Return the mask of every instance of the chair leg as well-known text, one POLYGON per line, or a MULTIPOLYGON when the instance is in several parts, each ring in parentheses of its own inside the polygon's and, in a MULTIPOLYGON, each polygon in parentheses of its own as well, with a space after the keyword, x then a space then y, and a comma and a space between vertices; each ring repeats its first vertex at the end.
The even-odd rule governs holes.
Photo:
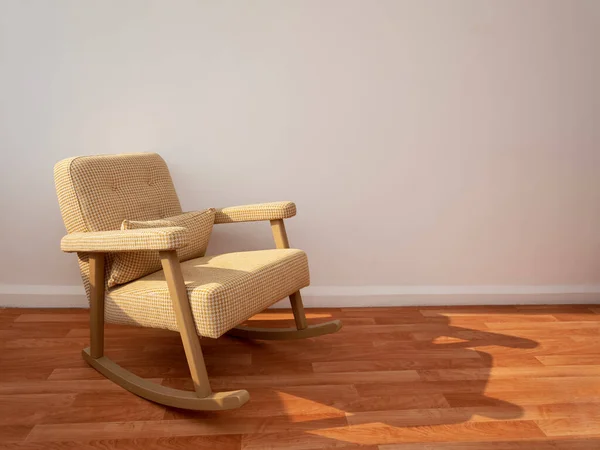
POLYGON ((176 317, 177 322, 194 386, 196 392, 199 397, 206 397, 212 393, 199 340, 194 321, 182 273, 177 254, 174 250, 167 252, 160 252, 160 257, 176 317))
MULTIPOLYGON (((210 404, 218 406, 220 397, 226 394, 232 407, 238 407, 245 403, 249 398, 248 392, 244 390, 232 391, 228 393, 212 394, 204 360, 187 292, 176 250, 159 252, 164 272, 177 321, 195 390, 198 397, 210 404)), ((218 408, 206 408, 210 409, 220 409, 218 408)))
POLYGON ((195 392, 174 389, 154 383, 140 377, 121 367, 103 355, 104 289, 104 254, 90 254, 91 307, 90 314, 91 347, 83 350, 82 355, 85 361, 109 379, 133 393, 144 398, 164 405, 193 410, 225 410, 239 407, 249 400, 249 394, 246 390, 212 393, 182 274, 176 252, 172 251, 160 254, 185 352, 194 386, 195 392))
POLYGON ((290 300, 295 321, 296 327, 299 331, 307 328, 307 323, 300 291, 298 291, 290 295, 290 300))
POLYGON ((105 286, 104 280, 105 260, 105 255, 102 253, 89 253, 90 289, 90 356, 95 359, 102 357, 104 352, 104 308, 105 286))
MULTIPOLYGON (((229 335, 242 338, 268 340, 277 340, 300 339, 319 336, 336 332, 341 329, 342 325, 341 320, 336 320, 309 326, 308 327, 307 323, 300 291, 297 291, 289 296, 295 321, 296 328, 266 328, 244 327, 236 327, 228 331, 229 335)), ((289 243, 283 219, 270 220, 273 237, 275 242, 276 248, 280 249, 289 248, 289 243)))
MULTIPOLYGON (((300 291, 297 291, 289 296, 297 330, 302 330, 307 328, 307 323, 300 291)), ((289 241, 283 219, 279 219, 270 221, 272 232, 276 247, 279 249, 290 248, 289 241)))

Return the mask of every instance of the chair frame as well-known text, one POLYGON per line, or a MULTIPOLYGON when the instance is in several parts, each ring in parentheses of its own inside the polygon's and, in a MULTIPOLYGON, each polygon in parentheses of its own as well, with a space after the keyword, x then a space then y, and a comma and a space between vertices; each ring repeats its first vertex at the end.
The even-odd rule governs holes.
MULTIPOLYGON (((193 410, 225 410, 240 407, 250 399, 249 393, 245 390, 212 393, 200 343, 200 338, 197 334, 185 284, 176 250, 159 251, 162 266, 168 287, 194 387, 194 392, 166 387, 142 378, 123 368, 104 355, 104 309, 105 287, 104 252, 89 252, 91 296, 90 294, 90 347, 83 350, 82 355, 86 362, 109 379, 126 389, 139 396, 164 405, 193 410)), ((341 321, 336 320, 314 325, 307 325, 301 294, 299 290, 289 296, 295 321, 295 328, 269 328, 235 327, 226 334, 249 339, 282 340, 308 338, 336 332, 342 327, 341 321)), ((289 243, 283 219, 270 220, 276 248, 289 248, 289 243)))

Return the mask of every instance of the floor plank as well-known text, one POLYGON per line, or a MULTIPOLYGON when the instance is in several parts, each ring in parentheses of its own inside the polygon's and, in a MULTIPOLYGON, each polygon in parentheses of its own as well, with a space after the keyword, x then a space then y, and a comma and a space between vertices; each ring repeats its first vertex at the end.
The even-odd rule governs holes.
POLYGON ((561 439, 535 438, 521 441, 472 442, 452 442, 424 443, 392 444, 379 446, 379 450, 597 450, 600 446, 600 439, 561 439))

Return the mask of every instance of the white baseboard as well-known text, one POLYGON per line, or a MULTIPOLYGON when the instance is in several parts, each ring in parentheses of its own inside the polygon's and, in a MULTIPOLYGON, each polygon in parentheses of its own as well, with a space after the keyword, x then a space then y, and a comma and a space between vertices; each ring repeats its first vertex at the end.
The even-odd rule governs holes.
MULTIPOLYGON (((530 285, 512 286, 473 285, 469 286, 312 286, 302 290, 305 307, 354 307, 470 305, 561 304, 600 304, 600 285, 530 285)), ((0 307, 49 308, 88 307, 83 288, 79 286, 33 285, 16 285, 0 284, 0 307)), ((273 306, 277 308, 288 308, 290 303, 282 301, 273 306)))

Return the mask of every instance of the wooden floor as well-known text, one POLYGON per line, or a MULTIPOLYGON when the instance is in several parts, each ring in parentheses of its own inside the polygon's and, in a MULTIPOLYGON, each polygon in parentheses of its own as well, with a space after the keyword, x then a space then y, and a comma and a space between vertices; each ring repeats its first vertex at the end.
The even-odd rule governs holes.
MULTIPOLYGON (((600 449, 600 307, 568 306, 530 307, 369 308, 307 310, 310 323, 341 317, 346 325, 338 334, 300 341, 274 342, 244 341, 226 337, 202 341, 214 391, 247 388, 252 396, 250 402, 238 410, 216 413, 183 411, 156 405, 130 394, 86 366, 79 353, 88 343, 87 310, 34 310, 0 309, 0 449, 235 449, 256 450, 279 449, 460 450, 565 449, 600 449)), ((144 377, 162 381, 164 385, 192 389, 179 336, 173 332, 114 326, 107 326, 107 354, 118 363, 144 377)), ((253 325, 286 326, 293 323, 290 311, 277 310, 254 317, 253 325)))

